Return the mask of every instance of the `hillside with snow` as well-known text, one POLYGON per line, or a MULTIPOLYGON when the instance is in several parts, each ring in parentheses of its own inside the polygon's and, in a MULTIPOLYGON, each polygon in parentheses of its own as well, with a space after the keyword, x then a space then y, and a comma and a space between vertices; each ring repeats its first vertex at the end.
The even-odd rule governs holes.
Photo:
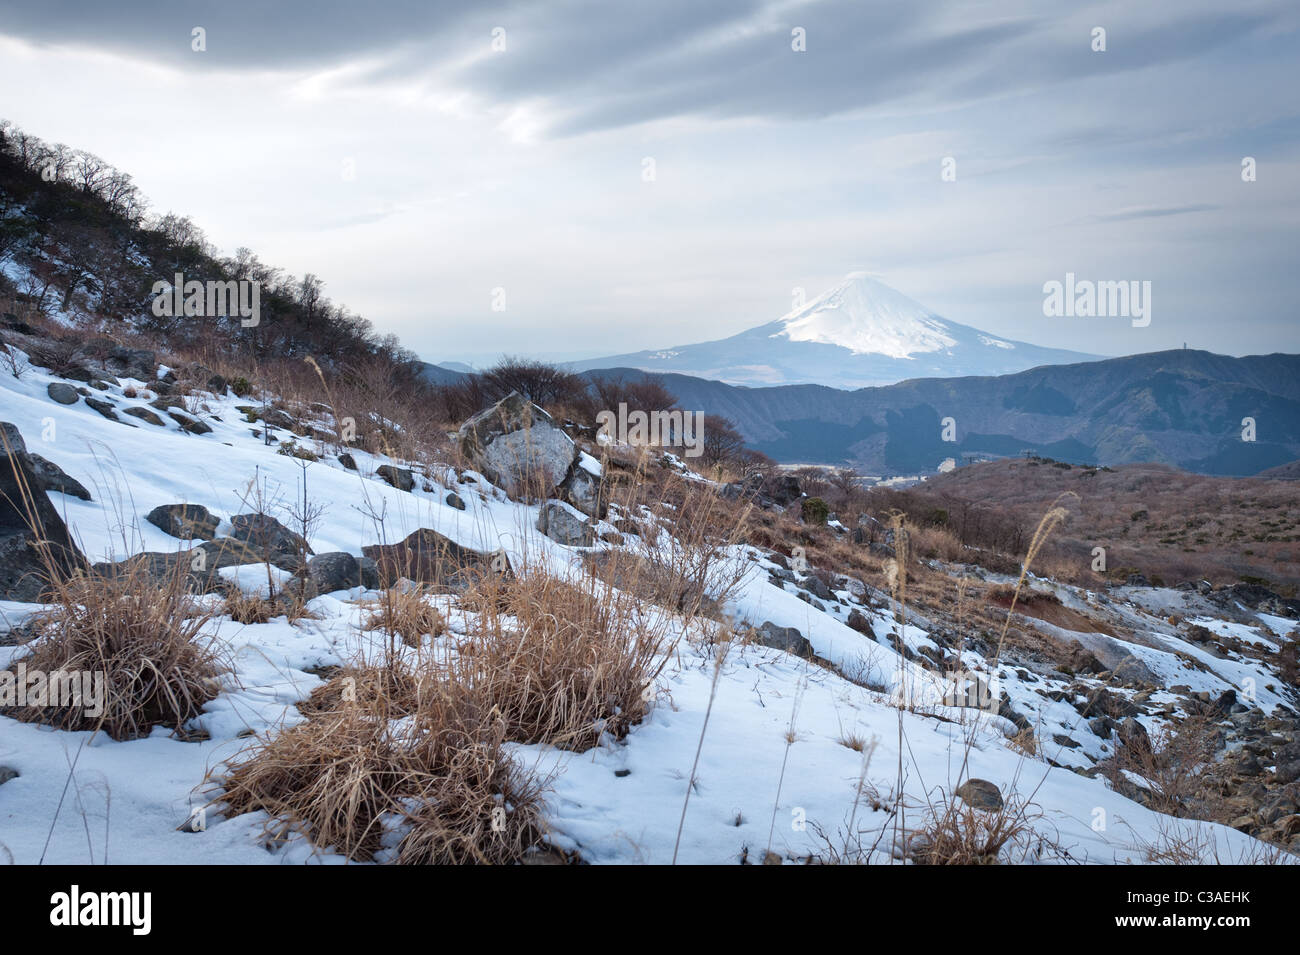
MULTIPOLYGON (((278 747, 358 731, 417 754, 424 711, 371 711, 365 673, 457 671, 471 653, 536 632, 490 606, 541 579, 598 596, 645 646, 645 687, 622 702, 644 710, 626 724, 615 706, 582 727, 584 744, 508 731, 500 744, 510 770, 537 787, 491 816, 460 822, 490 842, 497 823, 524 847, 515 861, 562 863, 921 863, 955 851, 963 861, 1062 863, 1284 861, 1300 843, 1295 687, 1278 654, 1296 639, 1296 601, 1257 608, 1233 591, 1068 586, 1029 574, 1017 609, 1001 611, 1018 574, 973 550, 955 564, 909 555, 902 528, 810 518, 796 481, 767 482, 739 516, 801 545, 745 542, 697 515, 748 492, 686 472, 680 459, 564 433, 541 409, 511 398, 461 427, 463 457, 394 457, 342 441, 342 421, 328 403, 287 400, 264 387, 240 397, 223 377, 140 350, 77 358, 61 376, 24 351, 22 374, 0 374, 0 406, 13 474, 46 475, 40 491, 105 581, 146 552, 157 566, 189 567, 199 635, 222 662, 193 714, 135 735, 53 725, 54 717, 0 708, 0 853, 16 862, 264 864, 446 860, 445 818, 429 836, 430 808, 413 797, 383 803, 370 839, 346 847, 281 806, 318 802, 303 791, 231 806, 238 766, 256 766, 278 747), (1204 792, 1254 773, 1259 794, 1226 811, 1177 786, 1167 759, 1189 740, 1178 728, 1210 721, 1220 738, 1194 777, 1204 792), (538 496, 516 488, 507 451, 520 435, 561 483, 538 496), (402 595, 415 595, 431 623, 396 635, 374 618, 402 595), (689 603, 626 571, 631 566, 687 570, 697 586, 689 603), (497 585, 460 576, 479 563, 507 574, 497 585), (415 560, 392 565, 394 542, 413 542, 415 560), (827 556, 848 546, 861 551, 850 568, 827 556), (246 600, 270 601, 261 617, 248 618, 246 600), (249 526, 272 527, 275 541, 248 537, 249 526), (356 703, 332 700, 355 678, 356 703), (348 706, 370 714, 359 731, 348 706)), ((0 604, 0 672, 15 673, 65 634, 59 602, 10 598, 0 604)), ((580 627, 584 647, 605 648, 610 633, 580 627)), ((568 690, 562 682, 546 698, 560 707, 568 690)))
POLYGON ((1098 356, 1009 340, 946 319, 864 272, 853 272, 840 283, 779 319, 720 340, 581 361, 572 364, 579 370, 626 367, 645 371, 689 375, 738 385, 763 386, 810 383, 845 389, 884 385, 915 378, 1004 375, 1039 366, 1087 361, 1098 356))

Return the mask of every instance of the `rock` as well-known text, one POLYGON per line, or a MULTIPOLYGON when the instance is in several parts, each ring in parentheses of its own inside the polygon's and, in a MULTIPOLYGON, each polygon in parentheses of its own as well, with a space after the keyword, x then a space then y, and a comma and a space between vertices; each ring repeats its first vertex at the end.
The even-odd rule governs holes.
POLYGON ((457 437, 462 453, 471 466, 512 496, 532 499, 549 497, 565 479, 577 455, 577 446, 553 421, 546 412, 515 391, 492 407, 467 420, 460 428, 457 437))
POLYGON ((172 536, 184 540, 198 539, 208 541, 214 540, 219 520, 202 505, 181 503, 155 507, 146 516, 147 521, 172 536))
POLYGON ((815 575, 810 575, 799 585, 810 593, 824 601, 834 600, 834 594, 826 583, 815 575))
POLYGON ((1274 775, 1277 782, 1281 784, 1293 783, 1300 779, 1300 756, 1292 756, 1288 759, 1279 753, 1275 766, 1274 775))
POLYGON ((175 408, 167 410, 170 417, 177 422, 181 429, 189 433, 199 435, 212 432, 212 428, 200 419, 188 413, 175 408))
POLYGON ((1130 716, 1122 721, 1119 725, 1117 734, 1121 743, 1140 757, 1150 755, 1152 751, 1149 735, 1144 726, 1134 718, 1130 716))
POLYGON ((1229 688, 1222 693, 1215 701, 1212 705, 1212 715, 1217 716, 1226 716, 1230 714, 1237 703, 1237 695, 1234 689, 1229 688))
POLYGON ((354 471, 358 470, 356 462, 352 454, 345 452, 338 455, 337 459, 344 468, 354 471))
POLYGON ((1104 666, 1093 653, 1080 645, 1074 643, 1068 656, 1064 662, 1070 673, 1075 674, 1094 674, 1103 672, 1104 666))
POLYGON ((1127 577, 1126 586, 1133 587, 1150 587, 1151 585, 1148 579, 1143 574, 1131 574, 1127 577))
POLYGON ((973 808, 985 811, 996 812, 1002 810, 1004 803, 1003 798, 998 787, 989 781, 977 778, 969 778, 957 788, 955 795, 968 805, 973 808))
POLYGON ((1092 718, 1087 722, 1093 733, 1103 740, 1107 740, 1111 738, 1113 729, 1115 725, 1114 721, 1108 716, 1103 715, 1092 718))
POLYGON ((261 417, 264 423, 273 428, 292 431, 295 425, 293 417, 283 410, 271 408, 261 413, 261 417))
POLYGON ((407 492, 412 491, 415 485, 414 477, 411 470, 390 465, 381 465, 376 470, 376 475, 395 488, 407 492))
POLYGON ((51 382, 47 387, 47 394, 53 400, 64 405, 71 405, 76 403, 79 399, 78 393, 74 387, 63 382, 51 382))
POLYGON ((153 411, 146 407, 132 406, 123 409, 123 413, 134 417, 156 426, 164 426, 164 421, 153 411))
POLYGON ((541 507, 536 525, 537 529, 546 536, 564 545, 585 547, 594 546, 596 539, 595 531, 585 515, 567 503, 556 500, 549 500, 541 507))
POLYGON ((607 515, 608 507, 601 478, 582 465, 585 457, 580 454, 571 464, 567 474, 559 486, 560 498, 596 520, 602 519, 607 515))
POLYGON ((115 412, 114 405, 110 402, 103 399, 92 397, 86 397, 85 403, 103 416, 114 421, 120 421, 115 412))
POLYGON ((259 552, 264 552, 276 555, 297 555, 314 553, 302 537, 286 527, 275 518, 259 513, 250 513, 233 516, 230 520, 232 526, 231 537, 247 544, 259 552))
POLYGON ((65 473, 59 466, 38 454, 28 453, 27 457, 40 488, 45 491, 57 491, 87 501, 92 500, 89 491, 79 482, 65 473))
POLYGON ((1152 683, 1157 681, 1153 674, 1136 656, 1130 654, 1123 657, 1112 669, 1112 679, 1117 682, 1123 684, 1152 683))
POLYGON ((868 636, 874 637, 874 632, 867 617, 858 610, 852 609, 846 621, 846 625, 858 632, 868 636))
POLYGON ((116 374, 137 379, 143 381, 147 381, 153 378, 158 368, 156 352, 145 349, 133 349, 118 345, 110 350, 105 361, 106 366, 116 374))
POLYGON ((781 650, 806 659, 814 656, 813 647, 797 628, 787 627, 779 627, 770 621, 766 621, 754 630, 754 642, 760 645, 781 650))
MULTIPOLYGON (((30 500, 25 502, 22 488, 36 489, 38 484, 27 455, 13 443, 8 454, 0 442, 0 598, 30 602, 36 601, 47 586, 49 573, 66 574, 85 565, 85 558, 69 536, 66 526, 47 496, 42 493, 29 494, 30 500), (28 522, 28 508, 35 523, 34 529, 28 522)), ((7 424, 4 428, 7 435, 9 429, 18 430, 7 424)))
POLYGON ((866 600, 867 594, 867 588, 864 582, 856 578, 846 576, 839 579, 839 588, 847 592, 854 598, 860 601, 866 600))
POLYGON ((454 492, 448 492, 444 500, 445 504, 458 510, 466 511, 466 505, 464 501, 459 495, 454 492))
POLYGON ((483 553, 459 544, 431 529, 421 528, 399 543, 388 545, 369 545, 362 548, 363 554, 375 562, 381 585, 390 586, 402 576, 417 582, 437 584, 454 590, 462 590, 476 579, 496 573, 510 575, 512 571, 504 553, 483 553))
POLYGON ((0 765, 0 786, 15 778, 19 778, 21 774, 15 769, 9 766, 4 765, 0 765))
POLYGON ((1140 712, 1139 708, 1131 701, 1119 694, 1102 687, 1096 687, 1090 694, 1087 701, 1080 708, 1080 715, 1087 717, 1100 714, 1115 720, 1119 720, 1135 716, 1140 712))
POLYGON ((348 552, 330 552, 313 557, 307 562, 306 573, 321 594, 360 586, 376 590, 380 585, 380 578, 376 562, 368 557, 358 558, 348 552))
POLYGON ((802 497, 803 493, 799 481, 795 476, 786 474, 768 476, 761 485, 761 493, 768 498, 778 506, 783 508, 802 497))

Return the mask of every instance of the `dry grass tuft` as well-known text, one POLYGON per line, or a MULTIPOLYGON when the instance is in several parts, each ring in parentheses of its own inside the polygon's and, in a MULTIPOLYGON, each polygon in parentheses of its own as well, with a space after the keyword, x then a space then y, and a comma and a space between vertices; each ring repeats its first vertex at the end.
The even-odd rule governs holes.
POLYGON ((197 605, 187 590, 183 568, 161 582, 151 578, 141 569, 115 576, 78 574, 67 578, 54 577, 49 597, 56 606, 36 618, 31 629, 42 636, 22 661, 29 672, 99 675, 102 680, 102 712, 92 714, 98 705, 8 707, 5 714, 21 721, 46 723, 66 730, 103 730, 116 740, 144 737, 156 726, 166 726, 178 732, 220 690, 219 676, 227 669, 213 640, 201 632, 214 613, 197 605))
POLYGON ((1005 852, 1012 852, 1034 836, 1024 805, 1014 798, 1008 799, 1000 810, 990 811, 969 807, 954 796, 947 800, 913 835, 909 844, 911 858, 918 865, 990 865, 1019 860, 1002 858, 1005 852))
POLYGON ((439 637, 446 632, 446 624, 440 612, 428 602, 424 590, 417 588, 402 589, 390 587, 374 605, 374 611, 362 622, 362 630, 382 630, 390 635, 398 637, 409 647, 418 647, 425 636, 439 637))
POLYGON ((536 570, 514 578, 486 578, 466 596, 468 604, 480 608, 476 622, 450 662, 458 681, 473 687, 485 705, 499 712, 508 725, 508 738, 525 743, 544 742, 581 751, 595 744, 604 732, 621 739, 643 717, 654 695, 653 684, 678 633, 664 614, 642 606, 635 597, 604 586, 586 590, 536 570))
POLYGON ((527 773, 504 750, 505 722, 477 708, 466 694, 452 690, 425 695, 417 712, 401 722, 376 717, 376 711, 388 708, 374 699, 319 713, 315 719, 259 740, 240 755, 218 781, 224 791, 218 798, 232 815, 261 810, 270 816, 266 831, 271 842, 283 841, 290 832, 304 832, 316 846, 333 848, 356 860, 380 859, 410 864, 516 863, 542 839, 541 802, 544 783, 527 773))

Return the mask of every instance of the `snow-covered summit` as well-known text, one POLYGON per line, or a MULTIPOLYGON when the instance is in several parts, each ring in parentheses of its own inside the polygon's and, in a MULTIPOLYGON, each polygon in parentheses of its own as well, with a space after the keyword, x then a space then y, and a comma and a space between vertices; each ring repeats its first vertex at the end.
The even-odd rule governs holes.
POLYGON ((814 342, 848 348, 853 354, 876 354, 905 359, 916 353, 938 351, 957 344, 946 323, 935 313, 865 272, 852 272, 838 285, 780 319, 784 329, 772 337, 783 336, 793 342, 814 342))

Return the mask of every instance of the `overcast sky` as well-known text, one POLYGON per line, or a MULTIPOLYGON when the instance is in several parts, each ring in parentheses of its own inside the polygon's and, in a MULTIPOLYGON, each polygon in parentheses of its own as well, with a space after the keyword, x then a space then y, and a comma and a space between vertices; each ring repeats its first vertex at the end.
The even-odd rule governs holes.
POLYGON ((431 360, 485 360, 504 352, 579 358, 721 338, 787 313, 796 286, 813 296, 852 270, 865 269, 948 318, 1009 338, 1112 355, 1190 345, 1235 355, 1300 349, 1295 283, 1300 256, 1300 12, 1293 0, 1141 3, 701 0, 575 0, 449 4, 418 0, 206 3, 0 0, 0 114, 39 137, 90 150, 133 175, 156 209, 190 215, 224 253, 246 244, 269 263, 322 277, 328 293, 431 360), (1141 329, 1122 319, 1044 317, 1042 285, 1069 271, 1083 279, 1152 281, 1151 323, 1141 329), (1243 182, 1242 158, 1256 159, 1257 181, 1243 182), (206 51, 192 50, 194 28, 205 30, 206 51), (945 157, 955 160, 956 181, 941 178, 945 157), (1105 52, 1093 51, 1095 27, 1105 28, 1105 52), (504 289, 505 311, 493 311, 493 289, 504 289))

